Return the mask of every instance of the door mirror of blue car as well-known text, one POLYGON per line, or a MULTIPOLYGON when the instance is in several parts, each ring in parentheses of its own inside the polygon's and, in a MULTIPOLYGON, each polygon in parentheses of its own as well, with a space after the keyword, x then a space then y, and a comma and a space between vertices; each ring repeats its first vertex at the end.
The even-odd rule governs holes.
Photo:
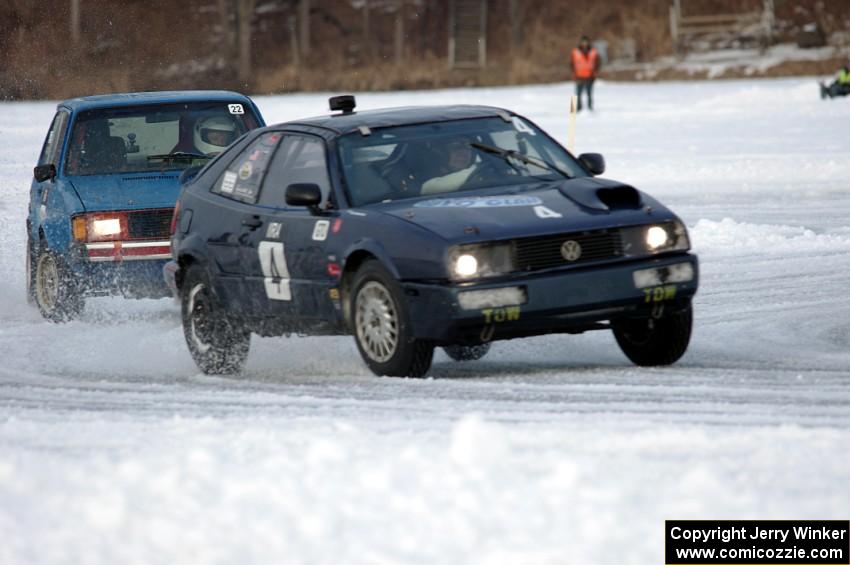
POLYGON ((34 167, 34 177, 37 182, 43 182, 55 178, 57 173, 56 168, 54 164, 46 164, 34 167))
POLYGON ((306 206, 314 213, 318 213, 322 197, 320 188, 317 184, 311 183, 295 183, 289 185, 286 190, 285 195, 287 205, 294 206, 306 206))
POLYGON ((590 173, 594 176, 604 174, 606 166, 604 157, 600 154, 596 153, 584 153, 578 156, 579 160, 590 173))

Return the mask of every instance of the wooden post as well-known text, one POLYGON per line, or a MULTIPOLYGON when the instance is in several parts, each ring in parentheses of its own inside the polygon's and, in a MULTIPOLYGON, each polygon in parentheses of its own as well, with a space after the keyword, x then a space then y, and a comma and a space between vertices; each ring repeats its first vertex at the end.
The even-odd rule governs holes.
POLYGON ((577 104, 577 96, 573 94, 570 98, 570 104, 568 124, 568 131, 567 148, 571 153, 575 154, 575 132, 576 126, 577 104))

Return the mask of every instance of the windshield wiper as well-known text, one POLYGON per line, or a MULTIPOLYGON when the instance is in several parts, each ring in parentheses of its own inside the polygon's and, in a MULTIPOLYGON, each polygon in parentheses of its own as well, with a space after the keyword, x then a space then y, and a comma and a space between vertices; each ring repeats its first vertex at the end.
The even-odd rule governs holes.
POLYGON ((555 165, 539 158, 528 155, 512 149, 508 149, 477 142, 471 142, 471 146, 482 151, 500 156, 507 162, 513 166, 510 159, 515 159, 527 165, 531 164, 539 168, 551 171, 556 173, 567 179, 571 178, 570 175, 555 165))
POLYGON ((161 154, 149 155, 147 158, 148 161, 161 160, 165 162, 171 162, 182 161, 189 162, 200 159, 205 160, 209 160, 213 157, 206 155, 197 153, 185 152, 174 152, 167 154, 161 154))

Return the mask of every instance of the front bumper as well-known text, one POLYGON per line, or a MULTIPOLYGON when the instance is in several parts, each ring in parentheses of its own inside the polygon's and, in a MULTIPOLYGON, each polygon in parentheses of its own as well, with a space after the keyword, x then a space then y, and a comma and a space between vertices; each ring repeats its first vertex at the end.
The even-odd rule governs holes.
POLYGON ((84 244, 85 256, 90 262, 116 262, 146 260, 171 259, 171 243, 167 239, 158 241, 140 241, 118 242, 88 243, 84 244))
POLYGON ((161 298, 171 295, 162 277, 162 270, 164 265, 171 256, 169 241, 139 241, 139 242, 74 244, 71 249, 68 262, 79 290, 88 296, 109 295, 122 295, 129 298, 161 298))
POLYGON ((408 300, 414 337, 435 341, 439 344, 474 343, 552 333, 576 333, 599 327, 600 322, 623 318, 656 316, 687 308, 698 287, 698 261, 695 255, 685 253, 667 257, 543 273, 518 275, 495 282, 479 282, 468 284, 435 284, 407 283, 403 284, 408 300), (461 292, 472 290, 501 289, 507 287, 521 287, 526 298, 523 304, 474 309, 463 309, 458 297, 461 292), (685 263, 690 264, 693 275, 689 281, 667 282, 638 289, 633 273, 648 269, 658 269, 666 273, 669 268, 685 263))

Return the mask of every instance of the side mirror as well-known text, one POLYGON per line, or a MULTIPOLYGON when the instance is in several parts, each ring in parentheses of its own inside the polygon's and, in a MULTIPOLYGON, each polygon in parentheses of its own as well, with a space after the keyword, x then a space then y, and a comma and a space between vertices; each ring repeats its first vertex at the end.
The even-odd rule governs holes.
POLYGON ((34 169, 34 177, 37 182, 43 182, 55 178, 57 173, 56 168, 54 164, 47 164, 43 165, 37 166, 34 169))
POLYGON ((287 205, 294 206, 305 206, 310 208, 311 212, 315 214, 319 211, 318 207, 321 202, 322 196, 320 187, 316 184, 312 183, 295 183, 288 186, 285 193, 285 198, 287 205))
POLYGON ((578 158, 582 164, 591 174, 595 176, 603 174, 605 171, 606 166, 604 158, 601 154, 595 153, 582 153, 578 158))

